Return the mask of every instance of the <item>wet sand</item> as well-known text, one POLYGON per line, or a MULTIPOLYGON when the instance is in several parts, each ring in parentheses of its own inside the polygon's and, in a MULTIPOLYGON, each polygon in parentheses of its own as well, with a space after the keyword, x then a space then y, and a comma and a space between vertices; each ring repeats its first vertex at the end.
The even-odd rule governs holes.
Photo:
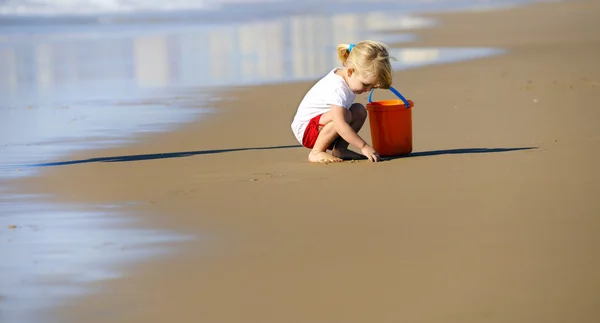
MULTIPOLYGON (((22 192, 53 193, 57 200, 102 204, 138 201, 123 208, 142 219, 146 226, 195 235, 196 240, 179 244, 177 253, 134 266, 124 278, 93 284, 94 294, 57 308, 46 317, 61 322, 389 322, 596 322, 600 314, 600 263, 595 246, 600 245, 600 170, 600 110, 596 107, 600 96, 600 5, 593 1, 574 1, 565 3, 548 3, 495 12, 435 15, 444 25, 418 32, 420 39, 408 46, 491 46, 509 49, 506 55, 395 73, 393 85, 416 104, 413 114, 414 153, 412 157, 389 159, 377 164, 361 161, 330 165, 307 164, 308 150, 298 147, 289 126, 299 100, 312 83, 283 84, 232 90, 228 97, 240 99, 220 102, 221 113, 161 136, 150 136, 135 146, 81 153, 65 159, 72 164, 45 168, 42 175, 17 181, 22 192)), ((391 92, 377 91, 376 98, 392 98, 391 92)), ((360 133, 370 141, 368 123, 360 133)))

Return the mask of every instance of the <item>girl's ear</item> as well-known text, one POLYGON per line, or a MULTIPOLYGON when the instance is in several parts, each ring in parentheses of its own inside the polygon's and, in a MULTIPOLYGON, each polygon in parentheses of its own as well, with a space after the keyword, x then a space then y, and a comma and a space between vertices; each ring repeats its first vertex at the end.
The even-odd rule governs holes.
POLYGON ((351 77, 354 72, 354 69, 350 67, 351 68, 348 68, 346 69, 348 77, 351 77))

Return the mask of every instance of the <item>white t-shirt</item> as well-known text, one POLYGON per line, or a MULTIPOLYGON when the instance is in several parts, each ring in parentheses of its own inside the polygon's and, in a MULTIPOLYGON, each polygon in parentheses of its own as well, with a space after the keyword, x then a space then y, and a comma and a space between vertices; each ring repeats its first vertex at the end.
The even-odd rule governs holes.
POLYGON ((305 130, 310 120, 316 116, 327 112, 331 109, 331 105, 337 105, 349 109, 354 102, 356 95, 348 86, 345 80, 340 76, 334 73, 340 68, 335 68, 315 84, 307 93, 299 105, 297 112, 291 124, 291 128, 297 140, 301 143, 304 135, 305 130))

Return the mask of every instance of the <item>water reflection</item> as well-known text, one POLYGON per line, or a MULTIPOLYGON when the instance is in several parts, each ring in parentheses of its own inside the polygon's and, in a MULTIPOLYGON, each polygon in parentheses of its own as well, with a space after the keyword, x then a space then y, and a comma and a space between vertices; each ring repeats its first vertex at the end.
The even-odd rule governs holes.
POLYGON ((140 87, 163 87, 169 84, 170 75, 169 68, 168 38, 159 36, 142 36, 133 39, 133 48, 132 59, 134 67, 134 73, 133 77, 136 81, 136 85, 140 87))
MULTIPOLYGON (((46 40, 32 37, 26 42, 5 41, 0 48, 0 64, 7 73, 1 73, 0 90, 5 93, 0 100, 0 104, 6 107, 29 105, 45 105, 97 98, 143 97, 151 88, 232 86, 315 79, 337 64, 334 45, 368 38, 391 42, 399 42, 411 39, 411 34, 382 35, 381 31, 422 27, 433 24, 429 20, 386 12, 375 12, 367 14, 305 15, 232 25, 186 27, 178 32, 145 32, 119 37, 111 31, 103 38, 61 38, 56 35, 46 40)), ((395 68, 410 68, 413 64, 436 63, 448 56, 448 50, 433 49, 426 52, 402 49, 392 52, 398 59, 395 68)), ((462 50, 462 54, 467 58, 484 54, 462 50)))
MULTIPOLYGON (((387 35, 378 31, 427 25, 427 21, 414 17, 398 17, 397 13, 378 13, 364 15, 344 14, 329 16, 298 16, 267 21, 215 27, 203 26, 178 32, 142 34, 133 36, 92 39, 37 40, 18 44, 4 43, 0 50, 0 64, 7 73, 2 73, 1 90, 5 93, 0 100, 2 106, 45 105, 98 98, 142 97, 150 93, 144 89, 182 87, 211 87, 262 84, 314 79, 338 64, 334 45, 368 38, 391 42, 399 42, 411 39, 411 34, 387 35)), ((414 64, 435 63, 448 58, 452 50, 431 49, 426 52, 400 48, 392 53, 398 58, 395 68, 410 68, 414 64)), ((465 58, 476 57, 487 53, 461 50, 465 58)))
POLYGON ((407 29, 428 25, 433 22, 416 17, 402 16, 398 13, 373 12, 367 14, 303 15, 239 24, 187 27, 177 31, 159 31, 151 29, 132 34, 126 32, 121 36, 111 29, 105 31, 105 37, 73 37, 70 33, 61 38, 61 33, 42 38, 24 33, 18 40, 13 37, 0 43, 0 64, 7 73, 1 73, 0 90, 5 93, 0 103, 5 106, 28 104, 45 104, 58 101, 84 100, 93 97, 119 97, 132 95, 141 89, 150 88, 209 86, 230 86, 300 80, 315 78, 337 64, 334 49, 336 44, 342 42, 348 43, 367 38, 373 38, 385 41, 400 41, 410 39, 410 35, 396 35, 394 40, 377 32, 393 29, 407 29))

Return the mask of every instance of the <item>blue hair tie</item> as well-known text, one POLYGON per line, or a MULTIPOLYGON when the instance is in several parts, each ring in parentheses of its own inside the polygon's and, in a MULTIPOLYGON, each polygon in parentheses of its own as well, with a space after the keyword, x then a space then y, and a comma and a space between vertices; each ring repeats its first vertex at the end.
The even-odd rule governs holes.
POLYGON ((348 50, 349 54, 351 51, 355 46, 355 44, 350 44, 348 50))

